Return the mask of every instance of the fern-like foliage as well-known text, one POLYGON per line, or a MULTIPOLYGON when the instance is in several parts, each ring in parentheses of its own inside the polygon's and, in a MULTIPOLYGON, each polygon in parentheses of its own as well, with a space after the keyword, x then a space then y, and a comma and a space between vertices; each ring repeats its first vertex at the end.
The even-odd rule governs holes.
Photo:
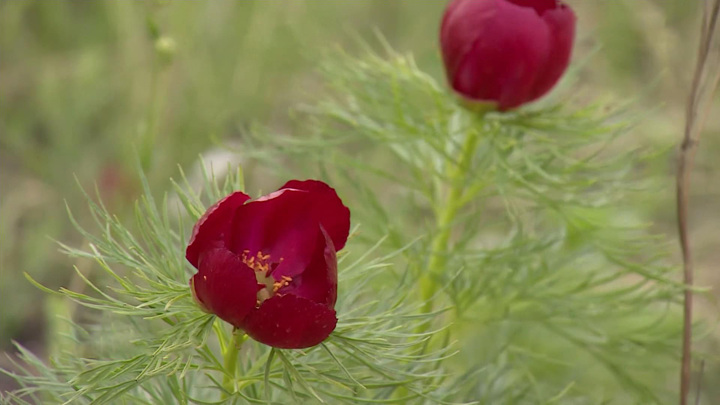
POLYGON ((447 398, 488 404, 532 404, 547 403, 590 404, 667 403, 675 400, 666 382, 677 366, 681 286, 677 281, 676 266, 667 258, 668 240, 650 232, 635 198, 653 192, 651 179, 641 179, 639 168, 658 154, 633 142, 627 106, 592 105, 578 108, 573 97, 558 93, 536 106, 509 113, 479 113, 463 108, 452 93, 417 67, 412 58, 389 50, 384 57, 371 52, 360 60, 340 52, 333 54, 323 68, 332 97, 298 110, 299 131, 282 137, 257 128, 243 140, 256 146, 240 152, 263 161, 277 153, 291 157, 289 168, 313 168, 333 180, 355 205, 355 217, 364 224, 362 239, 368 243, 388 234, 389 248, 400 248, 419 235, 424 237, 402 255, 407 272, 398 276, 420 280, 431 271, 434 256, 442 256, 443 271, 431 276, 444 287, 444 303, 454 309, 436 322, 450 326, 449 335, 461 342, 461 355, 444 363, 452 377, 447 383, 460 390, 447 398), (448 244, 439 251, 433 241, 449 228, 448 244))
POLYGON ((440 361, 451 355, 450 346, 430 352, 425 349, 427 340, 435 331, 417 334, 405 328, 426 323, 434 314, 418 316, 416 307, 407 304, 408 290, 400 280, 392 288, 371 293, 368 285, 402 250, 381 257, 374 249, 346 253, 340 260, 340 298, 338 303, 339 323, 331 338, 319 346, 306 350, 279 350, 248 341, 244 343, 234 370, 228 370, 220 354, 231 341, 231 331, 223 322, 200 310, 191 297, 188 280, 195 270, 184 259, 186 220, 196 220, 208 205, 234 190, 243 190, 242 175, 237 173, 229 175, 222 185, 206 172, 202 195, 195 193, 187 182, 175 185, 176 196, 158 203, 146 184, 144 197, 137 205, 135 231, 131 231, 101 205, 88 200, 100 233, 96 234, 78 227, 89 243, 86 250, 62 246, 69 256, 91 259, 103 273, 90 276, 79 271, 77 275, 86 284, 86 291, 78 292, 65 289, 55 292, 92 311, 84 314, 86 319, 74 322, 72 336, 57 337, 71 340, 64 351, 52 358, 49 367, 33 354, 20 346, 19 372, 10 373, 24 388, 5 395, 10 403, 56 404, 261 403, 382 403, 401 388, 404 396, 391 399, 399 401, 421 398, 441 402, 433 393, 443 377, 440 361), (231 390, 221 381, 230 373, 233 377, 231 390))
POLYGON ((99 232, 82 231, 89 249, 64 248, 69 255, 93 260, 100 272, 78 274, 86 290, 54 292, 92 310, 75 317, 67 346, 46 364, 20 347, 21 372, 12 374, 24 387, 5 396, 10 403, 112 403, 153 404, 278 403, 663 404, 671 399, 664 380, 677 364, 675 353, 679 337, 678 302, 682 289, 666 256, 666 240, 651 234, 633 202, 635 195, 652 192, 648 182, 638 180, 637 170, 654 152, 628 146, 629 126, 623 112, 602 106, 576 107, 573 97, 554 98, 510 114, 466 110, 443 85, 417 67, 412 58, 389 51, 383 57, 371 52, 359 59, 336 51, 323 66, 329 97, 297 110, 298 130, 286 135, 257 126, 243 134, 241 156, 276 170, 279 184, 287 178, 320 177, 332 184, 352 211, 355 225, 346 254, 340 255, 339 326, 326 342, 310 350, 276 350, 245 340, 236 363, 223 362, 221 354, 238 341, 229 328, 194 305, 186 282, 194 270, 184 259, 186 232, 208 205, 233 190, 245 189, 240 172, 220 181, 207 172, 199 194, 185 181, 175 185, 175 197, 156 202, 147 184, 132 231, 99 204, 90 202, 99 232))

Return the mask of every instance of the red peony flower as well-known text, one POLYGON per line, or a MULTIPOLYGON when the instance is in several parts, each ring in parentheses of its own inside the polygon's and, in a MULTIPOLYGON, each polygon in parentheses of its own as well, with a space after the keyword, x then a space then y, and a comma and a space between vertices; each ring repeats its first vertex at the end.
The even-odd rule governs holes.
POLYGON ((573 11, 559 0, 454 0, 448 6, 443 17, 440 35, 440 43, 447 76, 453 89, 469 100, 492 104, 502 111, 514 108, 543 96, 554 86, 568 66, 574 38, 575 18, 573 11))
POLYGON ((336 251, 343 248, 348 236, 350 224, 350 213, 334 190, 323 182, 312 180, 301 181, 291 180, 276 192, 251 201, 249 196, 241 192, 235 192, 210 207, 195 225, 185 258, 199 270, 190 280, 191 289, 196 300, 202 308, 241 329, 257 341, 277 348, 304 348, 319 344, 334 330, 337 320, 334 308, 337 296, 337 264, 336 251))

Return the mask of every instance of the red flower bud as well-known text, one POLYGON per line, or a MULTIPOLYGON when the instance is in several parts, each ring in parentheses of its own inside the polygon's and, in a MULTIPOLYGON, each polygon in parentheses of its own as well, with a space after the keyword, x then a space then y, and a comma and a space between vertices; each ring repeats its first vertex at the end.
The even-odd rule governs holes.
POLYGON ((448 5, 443 18, 440 35, 440 43, 447 76, 452 88, 464 97, 472 101, 490 103, 502 111, 514 108, 543 96, 554 86, 568 66, 574 38, 575 18, 573 11, 559 0, 454 0, 448 5))
POLYGON ((277 191, 254 200, 242 192, 235 192, 208 209, 195 226, 186 253, 186 259, 199 270, 190 280, 193 296, 202 308, 241 329, 257 341, 277 348, 304 348, 319 344, 334 330, 337 320, 334 308, 337 296, 337 264, 336 251, 343 248, 348 236, 350 224, 350 213, 332 188, 323 182, 312 180, 302 181, 292 180, 277 191))

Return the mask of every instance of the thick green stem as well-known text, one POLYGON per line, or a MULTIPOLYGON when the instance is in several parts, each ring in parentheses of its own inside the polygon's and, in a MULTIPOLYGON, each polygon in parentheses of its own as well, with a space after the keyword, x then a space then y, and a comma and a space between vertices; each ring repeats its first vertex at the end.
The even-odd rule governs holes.
POLYGON ((447 253, 453 226, 458 212, 466 202, 464 198, 467 172, 474 156, 478 140, 478 131, 471 130, 466 133, 466 138, 459 153, 458 161, 449 163, 446 167, 446 175, 450 188, 445 199, 440 202, 436 209, 436 225, 438 232, 433 238, 431 244, 431 254, 427 269, 420 283, 423 302, 423 313, 430 313, 433 308, 433 298, 437 291, 439 277, 444 273, 447 260, 447 253))
MULTIPOLYGON (((223 351, 223 364, 225 372, 223 380, 223 386, 227 392, 231 393, 235 391, 236 374, 238 353, 243 342, 247 339, 247 335, 236 328, 232 333, 232 339, 225 345, 221 344, 221 348, 223 351)), ((227 398, 227 394, 223 394, 223 398, 227 398)))

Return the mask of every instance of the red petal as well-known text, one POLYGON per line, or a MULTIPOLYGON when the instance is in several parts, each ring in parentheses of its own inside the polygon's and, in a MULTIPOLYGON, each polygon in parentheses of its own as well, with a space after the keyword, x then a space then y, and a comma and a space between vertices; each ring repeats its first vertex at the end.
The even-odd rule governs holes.
MULTIPOLYGON (((318 236, 312 260, 306 269, 299 275, 293 278, 290 284, 286 287, 279 289, 279 293, 293 295, 326 305, 330 308, 334 307, 337 297, 337 262, 336 253, 332 241, 326 231, 322 228, 318 236)), ((279 280, 283 274, 278 271, 274 279, 279 280)))
MULTIPOLYGON (((466 54, 452 82, 454 88, 460 93, 472 99, 487 101, 497 101, 501 110, 516 107, 527 101, 538 71, 544 64, 549 50, 549 29, 533 9, 517 7, 502 0, 497 0, 492 14, 483 9, 484 20, 478 21, 474 31, 476 37, 471 50, 466 54)), ((477 4, 485 4, 485 1, 478 1, 477 4)))
POLYGON ((568 7, 564 6, 545 12, 542 16, 550 31, 550 56, 546 61, 545 65, 542 70, 537 75, 537 80, 533 87, 530 97, 533 100, 540 97, 546 93, 557 83, 569 64, 572 52, 575 33, 576 18, 574 12, 568 7))
POLYGON ((254 309, 256 304, 258 287, 254 271, 244 264, 238 256, 226 249, 212 249, 201 254, 199 261, 199 272, 192 277, 191 282, 193 294, 205 310, 236 326, 240 325, 248 313, 254 309))
POLYGON ((224 198, 209 208, 194 226, 191 238, 186 251, 186 258, 194 267, 198 268, 198 262, 200 256, 204 250, 215 248, 225 247, 230 234, 232 222, 234 216, 237 209, 245 203, 250 197, 242 192, 237 191, 224 198))
POLYGON ((245 319, 241 327, 250 337, 259 342, 274 347, 286 349, 306 348, 317 345, 327 338, 335 328, 337 321, 335 311, 325 306, 300 297, 289 294, 282 296, 275 296, 265 301, 258 310, 251 312, 245 319))
POLYGON ((230 242, 231 250, 239 254, 247 250, 253 255, 259 252, 270 255, 270 262, 280 263, 273 274, 294 277, 303 272, 312 261, 317 239, 320 232, 319 224, 332 226, 336 236, 344 245, 349 229, 349 210, 344 207, 333 191, 321 191, 294 189, 282 189, 276 192, 246 204, 238 210, 233 227, 233 236, 230 242))
POLYGON ((280 189, 295 189, 308 191, 313 196, 312 211, 312 216, 317 218, 332 240, 336 251, 342 250, 348 237, 350 226, 350 211, 343 203, 334 189, 322 181, 312 180, 298 181, 300 180, 290 180, 280 189))
POLYGON ((549 10, 553 10, 560 7, 561 3, 557 0, 505 0, 522 7, 528 7, 533 8, 538 15, 542 15, 544 13, 549 10))
POLYGON ((233 230, 229 244, 231 250, 239 254, 248 251, 250 256, 254 256, 259 252, 270 256, 270 263, 279 263, 275 271, 292 277, 302 272, 309 263, 312 257, 312 251, 318 230, 317 222, 304 214, 309 210, 307 192, 295 190, 282 190, 256 200, 250 201, 238 210, 232 226, 233 230))
POLYGON ((456 91, 469 99, 487 102, 498 102, 500 111, 510 109, 540 97, 552 88, 568 65, 574 34, 574 15, 568 7, 556 0, 454 0, 448 7, 443 19, 440 35, 443 57, 449 82, 456 91))
POLYGON ((490 18, 495 12, 495 6, 494 1, 477 2, 476 0, 455 0, 448 5, 442 20, 440 35, 440 41, 443 59, 448 79, 452 83, 452 78, 456 76, 457 71, 463 60, 465 55, 472 49, 473 44, 477 38, 476 29, 477 25, 487 18, 490 18))

